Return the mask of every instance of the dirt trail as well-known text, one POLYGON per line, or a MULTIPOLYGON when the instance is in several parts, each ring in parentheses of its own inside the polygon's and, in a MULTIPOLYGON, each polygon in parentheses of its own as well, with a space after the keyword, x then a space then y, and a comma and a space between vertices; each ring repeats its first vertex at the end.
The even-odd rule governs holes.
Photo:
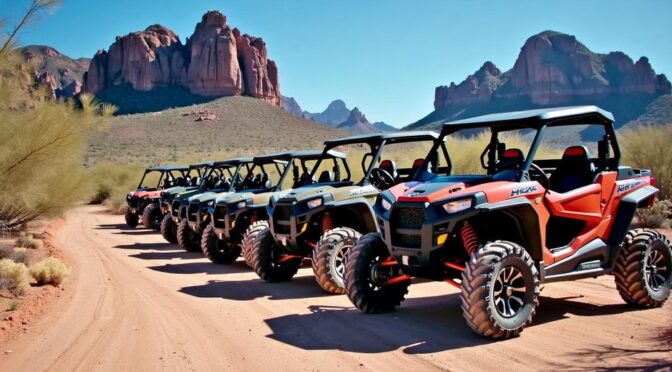
POLYGON ((658 310, 635 311, 624 306, 617 293, 611 277, 545 286, 536 322, 518 338, 502 342, 490 342, 473 334, 461 317, 457 290, 443 283, 420 283, 411 287, 410 295, 399 311, 381 315, 365 315, 354 309, 345 296, 324 295, 313 281, 310 269, 304 267, 291 283, 265 284, 241 262, 226 266, 213 265, 196 253, 186 253, 163 241, 159 234, 146 230, 125 228, 123 217, 106 214, 102 208, 86 206, 73 211, 55 237, 74 268, 65 296, 58 300, 48 314, 34 324, 32 331, 4 345, 0 351, 13 350, 8 354, 0 354, 0 370, 14 371, 65 370, 199 370, 338 370, 404 370, 498 370, 504 369, 536 370, 549 368, 594 369, 672 364, 672 302, 658 310))

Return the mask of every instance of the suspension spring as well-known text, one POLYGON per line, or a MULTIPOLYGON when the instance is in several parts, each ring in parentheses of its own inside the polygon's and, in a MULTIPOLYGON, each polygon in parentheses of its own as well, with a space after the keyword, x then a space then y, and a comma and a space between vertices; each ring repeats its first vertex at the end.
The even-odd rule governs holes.
POLYGON ((322 220, 322 230, 323 234, 330 230, 334 228, 333 224, 333 220, 328 212, 326 212, 323 217, 322 220))
POLYGON ((473 227, 469 223, 465 222, 462 227, 460 231, 461 238, 465 249, 468 255, 470 255, 475 252, 478 248, 479 244, 477 235, 473 227))
POLYGON ((255 213, 250 216, 250 225, 256 222, 257 222, 257 214, 255 213))

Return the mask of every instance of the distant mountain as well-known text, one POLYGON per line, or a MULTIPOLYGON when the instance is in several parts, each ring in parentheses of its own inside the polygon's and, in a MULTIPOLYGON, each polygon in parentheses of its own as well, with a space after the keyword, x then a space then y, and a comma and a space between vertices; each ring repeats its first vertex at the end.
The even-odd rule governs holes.
POLYGON ((82 86, 83 76, 88 69, 91 59, 85 58, 73 59, 61 53, 52 47, 40 45, 30 45, 20 49, 21 53, 26 60, 34 64, 38 72, 40 81, 48 86, 52 90, 54 97, 70 97, 80 93, 82 86))
POLYGON ((644 113, 634 120, 626 124, 627 126, 634 125, 651 125, 672 124, 672 95, 662 95, 646 107, 644 113))
MULTIPOLYGON (((504 72, 488 61, 479 69, 460 83, 437 87, 435 91, 434 112, 405 128, 437 128, 441 122, 492 113, 546 107, 594 104, 614 113, 618 126, 637 118, 644 113, 647 106, 662 95, 670 95, 671 85, 664 74, 657 75, 645 56, 635 62, 621 51, 604 54, 594 53, 573 36, 553 31, 546 31, 530 37, 522 47, 513 68, 504 72)), ((584 137, 590 137, 591 133, 584 133, 584 137)))
POLYGON ((361 112, 356 106, 350 113, 349 117, 343 122, 337 126, 337 130, 338 129, 346 130, 354 134, 368 134, 381 132, 373 126, 361 112))
POLYGON ((312 120, 332 127, 336 127, 348 119, 351 114, 351 110, 347 109, 345 102, 339 99, 333 101, 329 104, 325 110, 320 113, 311 113, 305 112, 304 115, 306 115, 312 120))
POLYGON ((386 123, 381 121, 382 122, 376 122, 372 124, 374 128, 381 132, 394 132, 398 130, 398 129, 386 123))
POLYGON ((281 107, 291 114, 298 117, 303 117, 303 111, 299 104, 298 103, 293 97, 289 97, 281 96, 281 107))

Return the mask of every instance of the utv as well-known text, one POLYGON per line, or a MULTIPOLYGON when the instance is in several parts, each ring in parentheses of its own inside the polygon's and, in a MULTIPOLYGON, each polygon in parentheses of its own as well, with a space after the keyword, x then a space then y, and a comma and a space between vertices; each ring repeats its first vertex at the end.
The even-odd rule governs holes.
POLYGON ((178 165, 173 165, 169 166, 160 166, 150 167, 146 169, 136 190, 127 194, 126 199, 128 207, 125 216, 126 223, 130 227, 137 227, 141 215, 143 217, 142 221, 146 228, 155 228, 161 223, 160 218, 157 222, 152 216, 154 215, 153 210, 158 210, 158 206, 157 202, 162 190, 178 186, 189 186, 191 182, 191 174, 188 166, 178 165), (148 206, 152 206, 149 211, 145 212, 148 206))
POLYGON ((480 156, 481 174, 460 168, 458 149, 445 154, 445 165, 435 174, 418 172, 413 182, 398 185, 381 194, 373 207, 381 232, 364 235, 351 250, 345 273, 346 293, 355 306, 368 313, 391 311, 403 301, 412 277, 445 281, 461 289, 462 313, 473 331, 490 338, 501 339, 516 336, 531 322, 537 307, 541 284, 613 274, 621 297, 630 305, 647 308, 661 306, 670 295, 672 256, 668 239, 656 231, 643 229, 628 230, 636 210, 651 206, 657 191, 650 170, 619 166, 620 154, 611 114, 594 106, 534 110, 490 115, 445 124, 435 147, 442 145, 447 136, 456 141, 468 141, 470 135, 489 133, 491 139, 480 156), (577 138, 580 133, 589 133, 601 139, 588 146, 597 151, 597 157, 591 157, 588 147, 581 145, 557 148, 558 139, 577 138), (524 148, 506 145, 527 141, 524 148))
POLYGON ((313 168, 310 178, 321 172, 318 183, 293 190, 286 195, 272 197, 267 207, 269 221, 262 224, 269 227, 258 232, 250 253, 254 269, 259 277, 269 282, 288 281, 295 275, 304 257, 310 257, 316 281, 328 293, 343 293, 343 280, 344 260, 349 249, 362 233, 378 231, 371 205, 381 190, 385 190, 397 183, 410 180, 422 165, 423 158, 412 160, 413 153, 425 155, 438 136, 435 132, 423 131, 419 132, 403 132, 357 136, 327 141, 322 158, 313 168), (345 176, 332 178, 322 164, 332 149, 347 150, 350 159, 359 154, 361 169, 357 170, 362 176, 355 182, 350 181, 352 176, 348 163, 344 161, 345 176), (397 170, 397 162, 407 165, 397 170))
POLYGON ((232 180, 236 179, 239 170, 252 162, 252 158, 239 158, 220 161, 211 161, 189 165, 191 169, 197 169, 202 176, 200 182, 197 186, 186 188, 174 188, 166 190, 161 193, 160 205, 163 216, 160 229, 163 237, 170 243, 177 243, 177 227, 180 221, 182 215, 186 215, 187 200, 189 197, 207 192, 224 192, 233 191, 234 187, 232 180))
MULTIPOLYGON (((218 198, 214 206, 211 210, 210 223, 205 229, 202 235, 201 248, 205 256, 215 263, 229 263, 235 261, 242 251, 246 263, 251 267, 249 252, 251 244, 260 230, 268 224, 261 223, 268 218, 266 208, 271 197, 286 194, 288 191, 314 182, 309 176, 312 166, 323 156, 323 152, 319 150, 305 150, 301 151, 292 151, 263 155, 254 158, 255 170, 259 170, 263 180, 270 179, 262 188, 250 188, 218 198)), ((335 174, 339 174, 341 165, 345 164, 345 154, 332 150, 324 154, 325 163, 330 161, 335 174)), ((332 173, 328 171, 322 174, 318 182, 331 182, 332 173)))
POLYGON ((201 229, 197 227, 207 225, 207 208, 212 205, 217 197, 245 187, 244 181, 254 166, 252 158, 236 158, 226 161, 226 170, 222 175, 224 178, 224 184, 215 189, 191 193, 173 201, 171 208, 171 215, 176 226, 176 234, 178 245, 183 249, 190 252, 200 252, 200 243, 201 229), (192 218, 196 218, 194 224, 190 224, 190 213, 192 218), (190 207, 196 206, 196 210, 190 212, 190 207), (194 225, 193 229, 190 225, 194 225))

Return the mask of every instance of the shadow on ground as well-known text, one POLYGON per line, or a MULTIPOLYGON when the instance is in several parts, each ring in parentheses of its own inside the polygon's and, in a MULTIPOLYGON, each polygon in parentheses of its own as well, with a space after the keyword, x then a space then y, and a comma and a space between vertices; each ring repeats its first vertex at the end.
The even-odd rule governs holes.
MULTIPOLYGON (((209 261, 202 261, 183 263, 169 264, 147 267, 150 269, 161 272, 173 274, 193 274, 197 273, 216 274, 229 274, 251 272, 251 270, 241 259, 231 264, 214 264, 209 261)), ((181 258, 188 258, 195 259, 203 257, 201 253, 196 253, 180 252, 186 254, 181 258)), ((138 258, 152 257, 151 255, 147 255, 138 258)))
MULTIPOLYGON (((326 293, 317 285, 311 271, 311 275, 300 276, 293 278, 290 282, 274 283, 268 283, 258 278, 246 280, 232 280, 220 281, 212 280, 205 284, 201 285, 181 288, 180 292, 197 297, 204 298, 220 298, 239 301, 249 301, 254 299, 267 297, 271 300, 278 300, 308 298, 316 298, 330 295, 326 293)), ((245 266, 247 271, 252 270, 245 266)))

